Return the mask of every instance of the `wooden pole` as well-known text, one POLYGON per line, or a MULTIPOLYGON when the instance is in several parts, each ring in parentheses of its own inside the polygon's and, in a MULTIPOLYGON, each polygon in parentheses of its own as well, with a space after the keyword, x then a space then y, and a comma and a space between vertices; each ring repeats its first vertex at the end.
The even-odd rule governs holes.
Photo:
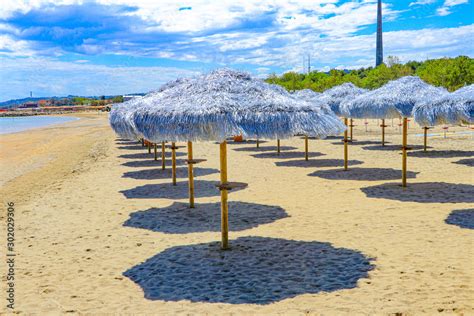
POLYGON ((154 143, 154 159, 156 162, 158 157, 157 156, 157 145, 158 144, 154 143))
MULTIPOLYGON (((221 188, 221 238, 222 236, 221 247, 223 249, 229 249, 228 240, 228 194, 227 189, 221 188)), ((227 156, 226 141, 223 141, 220 145, 220 180, 222 186, 227 182, 227 156)))
POLYGON ((426 153, 427 149, 427 132, 429 128, 428 127, 424 127, 424 150, 426 153))
POLYGON ((344 170, 347 171, 348 169, 348 130, 347 132, 348 119, 346 118, 344 118, 344 124, 346 125, 346 129, 344 132, 344 170))
POLYGON ((385 146, 385 119, 382 119, 382 125, 381 123, 382 131, 382 146, 385 146))
POLYGON ((259 144, 260 146, 259 141, 259 140, 257 137, 256 143, 256 147, 259 148, 259 144))
POLYGON ((147 144, 148 149, 148 153, 151 154, 151 142, 148 141, 147 144))
POLYGON ((280 153, 280 139, 277 139, 277 152, 279 156, 280 153))
POLYGON ((194 208, 194 189, 193 168, 193 161, 192 163, 193 157, 193 151, 192 142, 188 141, 187 146, 188 144, 188 173, 189 193, 189 206, 190 208, 194 208))
POLYGON ((307 162, 309 158, 308 151, 309 144, 308 141, 308 137, 309 136, 305 135, 305 159, 307 162))
POLYGON ((404 117, 403 120, 403 130, 402 145, 403 143, 402 152, 402 187, 406 187, 407 185, 407 127, 408 123, 406 117, 404 117))
POLYGON ((145 147, 144 138, 141 138, 142 147, 145 147))
POLYGON ((165 170, 165 163, 166 165, 165 158, 165 142, 162 142, 162 149, 161 156, 162 166, 162 170, 165 170))
POLYGON ((350 122, 350 140, 353 140, 353 125, 354 127, 353 123, 353 119, 351 117, 350 122))
POLYGON ((172 142, 172 175, 172 179, 173 185, 176 185, 176 147, 175 142, 172 142))

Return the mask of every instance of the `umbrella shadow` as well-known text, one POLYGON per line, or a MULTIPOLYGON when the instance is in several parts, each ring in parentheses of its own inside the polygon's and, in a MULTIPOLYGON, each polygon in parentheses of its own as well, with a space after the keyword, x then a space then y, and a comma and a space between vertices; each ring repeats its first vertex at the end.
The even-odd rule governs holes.
MULTIPOLYGON (((382 147, 386 147, 387 145, 386 146, 382 146, 381 143, 381 141, 361 141, 353 140, 353 141, 348 144, 351 145, 359 145, 363 146, 366 145, 379 145, 382 147)), ((344 145, 344 142, 342 141, 340 142, 333 142, 330 144, 337 145, 344 145)), ((386 141, 385 144, 389 144, 390 143, 386 141)))
MULTIPOLYGON (((274 151, 275 153, 277 150, 277 146, 260 146, 259 148, 255 147, 249 147, 233 148, 233 150, 237 151, 256 152, 274 151)), ((280 151, 287 151, 294 150, 298 149, 296 147, 288 146, 280 146, 280 151)))
MULTIPOLYGON (((312 159, 307 161, 305 160, 296 160, 278 161, 274 164, 279 167, 299 167, 308 168, 331 167, 340 167, 344 166, 344 159, 312 159)), ((363 164, 363 161, 353 160, 348 161, 349 166, 358 165, 363 164)))
MULTIPOLYGON (((130 159, 154 159, 154 154, 152 149, 152 153, 147 153, 149 152, 143 153, 123 154, 118 156, 119 158, 130 159)), ((176 152, 176 156, 179 157, 186 156, 186 153, 180 152, 176 152)), ((171 158, 172 154, 170 151, 166 151, 168 152, 165 152, 165 157, 167 158, 171 158)), ((158 153, 158 159, 161 160, 161 147, 158 153)))
POLYGON ((145 297, 150 300, 181 301, 239 304, 257 304, 262 305, 276 302, 303 294, 312 294, 356 288, 359 280, 368 277, 368 273, 373 269, 372 258, 368 258, 359 251, 343 248, 335 248, 330 243, 298 241, 263 237, 242 237, 231 241, 232 250, 224 251, 220 250, 219 243, 205 243, 169 248, 124 272, 123 274, 141 287, 145 297))
MULTIPOLYGON (((305 156, 305 152, 286 151, 284 152, 280 152, 279 154, 276 152, 267 152, 256 154, 252 154, 251 156, 255 158, 261 158, 282 159, 287 159, 300 158, 305 156)), ((309 152, 308 155, 310 157, 315 157, 324 156, 325 154, 317 152, 309 152)))
POLYGON ((464 165, 471 167, 474 167, 474 159, 462 159, 460 160, 452 163, 464 165))
POLYGON ((470 157, 474 156, 474 151, 470 151, 450 150, 431 150, 429 151, 422 151, 410 152, 409 151, 408 156, 420 158, 449 158, 466 157, 470 157))
POLYGON ((147 151, 148 149, 148 147, 146 146, 142 146, 142 145, 137 143, 136 145, 127 145, 119 146, 116 148, 123 150, 140 150, 147 151))
POLYGON ((324 140, 340 140, 344 139, 344 136, 326 136, 328 137, 321 139, 324 140))
MULTIPOLYGON (((174 202, 171 206, 164 208, 153 208, 143 211, 134 212, 130 214, 130 218, 124 223, 124 226, 151 230, 152 231, 173 234, 180 234, 200 232, 219 232, 221 229, 221 203, 213 203, 195 204, 195 208, 190 208, 187 203, 174 202)), ((230 211, 229 222, 230 231, 240 231, 253 228, 263 224, 271 223, 277 220, 289 217, 285 210, 280 207, 242 202, 228 202, 230 211)))
MULTIPOLYGON (((379 145, 377 146, 365 146, 361 147, 362 149, 367 150, 386 151, 402 151, 402 145, 389 145, 381 146, 383 145, 379 145)), ((413 150, 417 150, 425 148, 421 145, 409 145, 406 147, 408 147, 413 150)), ((427 148, 432 148, 428 146, 427 148)))
POLYGON ((462 210, 455 210, 451 212, 445 220, 446 223, 451 225, 455 225, 461 227, 461 228, 474 229, 474 209, 464 209, 462 210))
MULTIPOLYGON (((130 167, 154 167, 161 166, 161 159, 160 159, 156 161, 152 158, 154 157, 148 157, 151 159, 146 160, 142 160, 128 161, 124 163, 122 163, 123 166, 130 167)), ((176 165, 184 165, 186 160, 182 159, 176 159, 176 165)), ((166 162, 167 168, 171 168, 171 159, 167 159, 166 162)))
MULTIPOLYGON (((126 190, 120 191, 127 199, 153 199, 157 198, 170 199, 183 199, 189 197, 188 186, 188 181, 179 181, 176 186, 171 183, 149 184, 126 190)), ((221 194, 216 186, 219 182, 218 181, 196 180, 194 181, 195 189, 195 197, 209 197, 218 196, 221 194)), ((241 190, 240 188, 229 190, 230 193, 241 190)))
POLYGON ((380 198, 400 201, 405 202, 432 203, 474 203, 474 185, 458 184, 439 182, 427 182, 425 183, 411 183, 405 188, 401 187, 401 185, 397 183, 389 183, 363 188, 360 190, 365 193, 368 198, 380 198))
MULTIPOLYGON (((142 180, 170 179, 171 179, 172 175, 172 171, 170 167, 164 170, 160 168, 156 169, 148 169, 136 171, 132 171, 124 173, 122 177, 125 178, 130 178, 142 180)), ((204 176, 212 174, 219 173, 219 170, 210 168, 205 168, 193 167, 193 174, 195 177, 204 176)), ((188 178, 188 167, 177 167, 176 170, 176 178, 188 178)))
MULTIPOLYGON (((345 180, 368 181, 395 180, 402 179, 402 171, 389 168, 351 168, 346 171, 342 169, 323 170, 319 170, 309 174, 309 176, 319 177, 324 179, 333 180, 345 180)), ((416 178, 417 172, 407 171, 407 178, 416 178)))

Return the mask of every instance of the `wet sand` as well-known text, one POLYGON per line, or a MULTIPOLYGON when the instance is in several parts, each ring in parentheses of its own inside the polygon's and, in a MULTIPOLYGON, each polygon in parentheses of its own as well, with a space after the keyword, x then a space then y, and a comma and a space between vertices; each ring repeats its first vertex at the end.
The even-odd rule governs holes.
MULTIPOLYGON (((213 185, 219 179, 218 146, 212 142, 194 144, 195 157, 208 160, 196 166, 196 210, 187 209, 187 173, 183 163, 185 148, 179 149, 178 187, 171 186, 168 158, 166 171, 137 143, 117 139, 108 126, 106 114, 82 114, 79 121, 14 134, 0 135, 2 188, 0 194, 4 203, 15 201, 16 253, 15 312, 26 314, 128 314, 295 315, 363 315, 474 314, 473 242, 472 215, 474 173, 470 161, 474 156, 472 129, 458 127, 449 129, 448 138, 444 139, 440 127, 430 131, 442 135, 429 138, 429 152, 411 151, 408 161, 408 189, 399 187, 401 165, 399 128, 396 124, 387 128, 387 148, 380 147, 380 128, 375 120, 369 120, 368 133, 362 121, 357 121, 349 154, 352 166, 349 172, 342 172, 343 145, 340 139, 310 140, 311 160, 303 161, 304 141, 298 137, 281 141, 284 150, 279 157, 275 152, 276 141, 261 142, 259 149, 253 142, 228 145, 229 180, 249 183, 249 188, 229 193, 229 217, 231 251, 219 252, 219 193, 213 185)), ((422 146, 421 129, 412 125, 409 130, 409 145, 422 146)), ((0 218, 1 234, 5 237, 5 211, 0 218)))

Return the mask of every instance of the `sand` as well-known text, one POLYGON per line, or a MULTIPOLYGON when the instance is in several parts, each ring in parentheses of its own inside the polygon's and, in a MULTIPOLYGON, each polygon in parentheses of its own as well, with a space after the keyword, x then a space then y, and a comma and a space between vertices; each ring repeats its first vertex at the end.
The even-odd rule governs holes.
MULTIPOLYGON (((254 142, 238 144, 230 143, 228 148, 229 180, 249 183, 248 188, 229 193, 231 251, 219 251, 219 193, 213 186, 219 178, 218 147, 215 143, 195 143, 193 156, 208 160, 196 166, 196 210, 186 208, 187 196, 186 169, 183 163, 185 148, 179 150, 178 187, 171 186, 169 167, 164 173, 159 162, 137 143, 117 139, 108 126, 106 114, 79 114, 81 120, 31 131, 0 136, 2 188, 0 193, 5 210, 7 202, 15 202, 16 252, 15 312, 28 315, 92 314, 174 315, 178 314, 237 315, 363 315, 474 314, 474 255, 472 221, 474 186, 472 136, 467 128, 452 128, 444 140, 441 127, 429 132, 442 134, 429 139, 430 153, 411 152, 409 159, 408 189, 399 187, 401 162, 398 125, 387 127, 387 149, 379 146, 379 130, 376 120, 370 120, 367 133, 363 121, 356 121, 354 140, 350 147, 351 171, 342 172, 342 144, 340 139, 310 140, 311 157, 307 163, 303 159, 304 140, 298 137, 281 142, 283 151, 279 157, 274 153, 276 141, 262 142, 257 149, 254 142)), ((409 144, 422 146, 422 130, 411 124, 409 144)), ((1 237, 5 235, 5 211, 0 217, 1 237)), ((3 277, 1 292, 5 293, 5 281, 3 277)), ((2 314, 7 310, 2 299, 2 314)), ((4 237, 0 245, 4 249, 4 237)))

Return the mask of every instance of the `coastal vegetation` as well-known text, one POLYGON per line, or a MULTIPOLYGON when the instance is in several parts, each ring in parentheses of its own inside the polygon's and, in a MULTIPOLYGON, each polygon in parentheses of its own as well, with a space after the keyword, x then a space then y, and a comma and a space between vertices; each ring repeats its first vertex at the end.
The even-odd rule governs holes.
POLYGON ((412 75, 419 76, 421 79, 430 84, 444 87, 450 91, 453 91, 467 85, 474 83, 474 59, 466 56, 459 56, 455 58, 446 58, 427 60, 423 62, 411 61, 403 64, 397 57, 391 56, 387 58, 386 63, 374 68, 375 67, 362 68, 354 70, 341 70, 333 69, 328 72, 313 71, 305 74, 294 72, 287 72, 280 76, 273 74, 266 79, 266 82, 280 85, 289 90, 311 89, 315 91, 320 92, 346 82, 350 82, 362 88, 375 89, 380 87, 389 81, 397 79, 404 76, 412 75))

